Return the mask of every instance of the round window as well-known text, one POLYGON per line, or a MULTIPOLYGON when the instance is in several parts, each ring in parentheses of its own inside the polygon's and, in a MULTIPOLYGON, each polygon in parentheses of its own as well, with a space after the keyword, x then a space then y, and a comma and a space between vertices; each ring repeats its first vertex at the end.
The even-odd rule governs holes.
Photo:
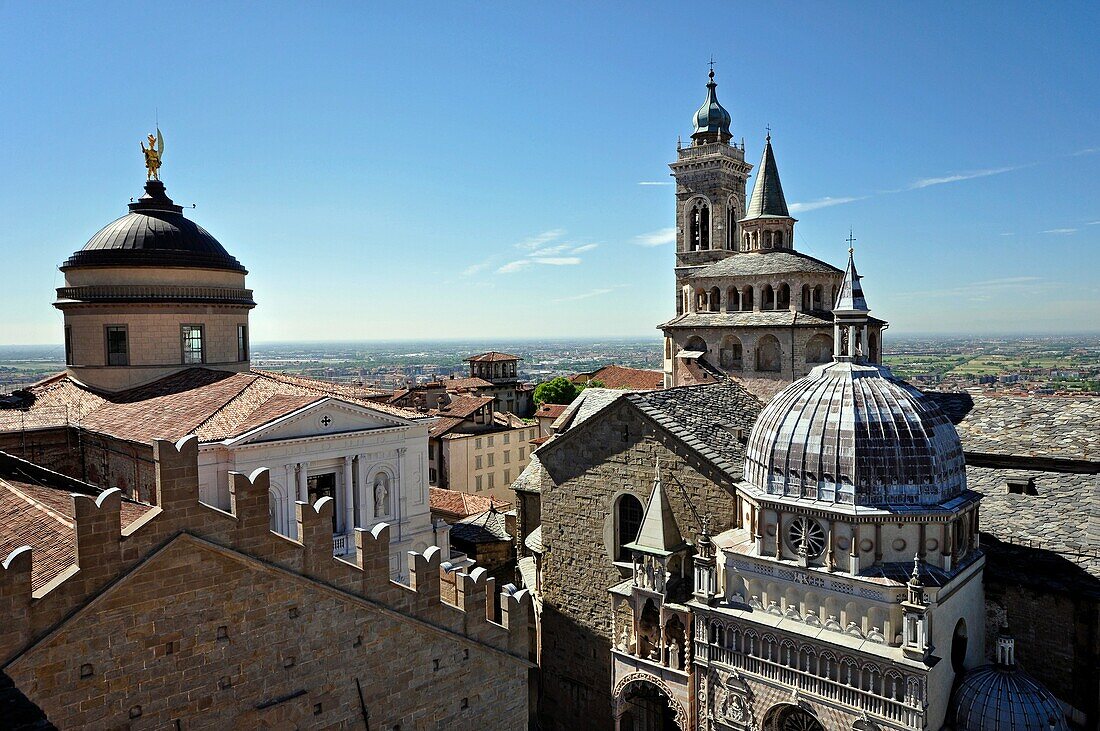
POLYGON ((825 547, 825 532, 818 522, 806 517, 798 517, 789 524, 787 537, 790 547, 800 553, 805 550, 806 555, 812 558, 821 554, 825 547))

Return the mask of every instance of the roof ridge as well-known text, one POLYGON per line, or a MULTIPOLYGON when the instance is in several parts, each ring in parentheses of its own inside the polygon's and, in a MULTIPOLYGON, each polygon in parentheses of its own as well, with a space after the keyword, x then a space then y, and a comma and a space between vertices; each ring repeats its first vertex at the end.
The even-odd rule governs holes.
POLYGON ((4 485, 7 489, 31 506, 45 513, 50 517, 69 529, 75 529, 75 521, 59 514, 55 510, 35 499, 5 478, 0 477, 0 484, 4 485))

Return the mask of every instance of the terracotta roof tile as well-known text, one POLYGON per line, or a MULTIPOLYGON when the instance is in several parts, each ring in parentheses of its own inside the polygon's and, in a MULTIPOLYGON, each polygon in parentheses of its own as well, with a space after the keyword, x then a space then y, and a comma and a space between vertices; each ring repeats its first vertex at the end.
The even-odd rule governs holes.
POLYGON ((492 383, 483 379, 474 377, 458 377, 445 379, 441 382, 447 391, 475 390, 483 388, 489 388, 494 387, 492 383))
POLYGON ((463 359, 467 362, 495 362, 521 360, 518 356, 495 351, 491 351, 463 359))
POLYGON ((509 503, 493 501, 491 498, 479 495, 470 494, 459 491, 435 487, 429 487, 431 512, 436 512, 456 520, 487 511, 492 507, 502 511, 510 507, 509 503))
POLYGON ((429 438, 433 438, 442 436, 455 427, 463 423, 466 419, 454 417, 440 417, 430 426, 428 434, 429 438))
POLYGON ((573 383, 584 383, 590 380, 600 380, 606 388, 615 389, 631 389, 635 390, 658 389, 663 387, 664 375, 662 371, 632 368, 616 365, 608 365, 590 373, 580 374, 569 378, 573 383))
POLYGON ((483 407, 492 403, 495 399, 491 396, 458 395, 452 398, 448 404, 440 408, 437 412, 440 416, 460 418, 467 418, 483 407))
POLYGON ((543 403, 537 410, 534 417, 556 419, 568 408, 568 404, 559 404, 543 403))

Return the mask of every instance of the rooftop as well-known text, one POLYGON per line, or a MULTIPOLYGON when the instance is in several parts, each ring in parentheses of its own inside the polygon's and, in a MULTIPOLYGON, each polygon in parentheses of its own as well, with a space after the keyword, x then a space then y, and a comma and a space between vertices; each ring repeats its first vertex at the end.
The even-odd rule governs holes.
POLYGON ((571 376, 569 380, 574 383, 586 383, 591 380, 598 380, 608 389, 632 389, 636 390, 657 389, 663 387, 664 375, 662 371, 627 367, 612 364, 588 373, 584 373, 571 376))
POLYGON ((453 525, 451 529, 451 539, 473 543, 512 542, 513 538, 507 527, 507 520, 505 514, 493 507, 482 513, 464 518, 453 525))
POLYGON ((490 351, 485 353, 480 354, 466 358, 464 362, 492 362, 517 361, 522 359, 515 355, 494 351, 490 351))
POLYGON ((176 440, 193 433, 203 442, 220 441, 297 410, 324 397, 332 397, 403 419, 416 420, 427 418, 422 414, 372 400, 386 392, 257 370, 235 373, 192 367, 140 387, 113 394, 93 391, 62 373, 43 380, 21 393, 20 408, 0 409, 0 431, 17 431, 22 429, 75 426, 133 442, 150 443, 157 438, 176 440))
POLYGON ((444 518, 461 519, 487 511, 495 505, 498 510, 505 510, 510 507, 510 503, 496 502, 488 497, 435 487, 429 487, 430 509, 433 513, 440 513, 444 518))
POLYGON ((838 275, 843 274, 842 270, 814 257, 791 250, 759 251, 741 252, 697 269, 690 274, 690 278, 725 277, 793 273, 820 273, 838 275))

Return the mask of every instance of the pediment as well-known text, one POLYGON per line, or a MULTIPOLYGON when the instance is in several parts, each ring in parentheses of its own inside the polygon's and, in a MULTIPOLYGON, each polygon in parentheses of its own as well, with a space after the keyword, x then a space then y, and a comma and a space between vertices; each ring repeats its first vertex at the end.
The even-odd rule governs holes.
POLYGON ((253 426, 243 433, 225 440, 224 444, 231 446, 334 435, 409 426, 412 422, 369 407, 330 397, 321 397, 316 401, 275 417, 264 423, 253 426))

